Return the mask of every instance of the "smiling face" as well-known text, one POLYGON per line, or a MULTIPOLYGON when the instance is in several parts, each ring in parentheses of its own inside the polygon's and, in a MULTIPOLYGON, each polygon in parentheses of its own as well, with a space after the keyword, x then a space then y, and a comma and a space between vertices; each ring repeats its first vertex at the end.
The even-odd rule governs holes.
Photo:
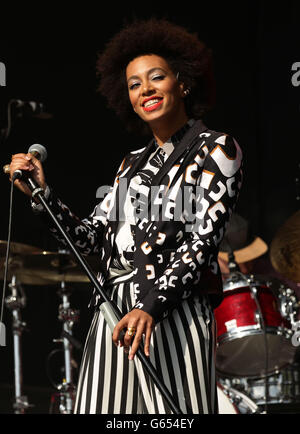
POLYGON ((148 123, 151 129, 164 128, 168 125, 173 125, 175 130, 179 128, 186 123, 188 119, 186 115, 184 101, 184 85, 178 81, 176 77, 166 61, 162 57, 155 55, 145 55, 136 58, 128 64, 126 71, 127 82, 130 101, 134 110, 144 121, 148 123))

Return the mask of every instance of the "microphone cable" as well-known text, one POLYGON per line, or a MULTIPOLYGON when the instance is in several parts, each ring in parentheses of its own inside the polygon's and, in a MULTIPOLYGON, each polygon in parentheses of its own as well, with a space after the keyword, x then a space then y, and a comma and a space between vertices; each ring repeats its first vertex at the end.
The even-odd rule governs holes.
POLYGON ((11 239, 12 217, 13 211, 12 213, 13 207, 13 196, 14 186, 13 182, 11 182, 10 193, 9 215, 8 228, 8 232, 7 245, 5 261, 4 266, 4 271, 3 288, 1 306, 0 323, 4 327, 3 331, 5 334, 5 327, 3 323, 3 315, 5 300, 5 296, 7 284, 8 266, 9 259, 10 253, 11 239))

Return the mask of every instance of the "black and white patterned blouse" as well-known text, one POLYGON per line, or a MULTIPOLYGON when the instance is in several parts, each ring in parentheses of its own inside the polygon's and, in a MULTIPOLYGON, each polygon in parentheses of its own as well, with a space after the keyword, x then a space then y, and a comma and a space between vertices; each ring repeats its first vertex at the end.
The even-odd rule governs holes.
MULTIPOLYGON (((125 156, 118 170, 113 186, 87 219, 79 219, 58 199, 53 191, 49 194, 49 204, 68 232, 77 247, 83 255, 99 255, 99 268, 98 279, 101 285, 115 278, 115 273, 119 272, 130 275, 134 283, 136 303, 135 307, 148 312, 156 322, 161 320, 182 300, 197 294, 208 294, 214 308, 223 300, 223 284, 217 258, 219 245, 222 240, 231 214, 235 208, 242 182, 242 152, 236 140, 228 134, 208 129, 199 119, 179 132, 178 141, 171 139, 174 148, 170 154, 163 154, 164 149, 158 149, 153 140, 145 147, 131 152, 125 156), (134 209, 142 208, 139 215, 136 211, 137 219, 120 225, 124 201, 128 194, 122 194, 122 186, 125 181, 132 187, 130 194, 135 201, 134 209), (157 157, 149 172, 147 165, 156 150, 157 157), (134 242, 134 247, 128 233, 129 225, 134 242), (139 179, 141 184, 135 183, 139 179), (136 193, 141 194, 138 199, 136 193)), ((63 242, 62 237, 50 222, 51 231, 59 241, 63 242)), ((100 300, 96 293, 94 303, 100 300)))
POLYGON ((134 234, 136 225, 140 223, 138 216, 147 202, 147 196, 148 190, 145 191, 145 186, 151 187, 152 177, 157 174, 159 170, 165 163, 167 159, 186 132, 195 122, 192 118, 189 122, 161 146, 154 142, 156 148, 149 158, 144 167, 139 170, 130 182, 123 209, 124 217, 119 223, 115 239, 114 250, 113 256, 109 270, 108 280, 113 278, 115 282, 121 282, 121 276, 129 275, 135 269, 133 264, 135 247, 134 234))

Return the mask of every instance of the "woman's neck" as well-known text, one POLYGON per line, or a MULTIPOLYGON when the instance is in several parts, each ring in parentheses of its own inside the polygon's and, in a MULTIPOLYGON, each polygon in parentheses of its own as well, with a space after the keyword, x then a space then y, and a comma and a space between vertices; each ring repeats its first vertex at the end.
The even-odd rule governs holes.
POLYGON ((186 115, 177 120, 172 119, 172 121, 164 122, 166 121, 161 121, 161 123, 156 123, 155 125, 151 125, 150 127, 155 138, 159 146, 162 146, 167 140, 184 126, 188 121, 188 117, 186 115))

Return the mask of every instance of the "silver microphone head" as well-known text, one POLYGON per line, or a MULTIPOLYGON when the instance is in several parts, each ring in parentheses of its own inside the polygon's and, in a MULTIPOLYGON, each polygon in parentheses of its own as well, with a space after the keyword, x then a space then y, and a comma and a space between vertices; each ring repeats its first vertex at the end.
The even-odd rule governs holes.
POLYGON ((39 144, 34 144, 29 147, 28 152, 32 154, 42 162, 46 160, 47 156, 47 151, 45 147, 43 145, 39 144))

